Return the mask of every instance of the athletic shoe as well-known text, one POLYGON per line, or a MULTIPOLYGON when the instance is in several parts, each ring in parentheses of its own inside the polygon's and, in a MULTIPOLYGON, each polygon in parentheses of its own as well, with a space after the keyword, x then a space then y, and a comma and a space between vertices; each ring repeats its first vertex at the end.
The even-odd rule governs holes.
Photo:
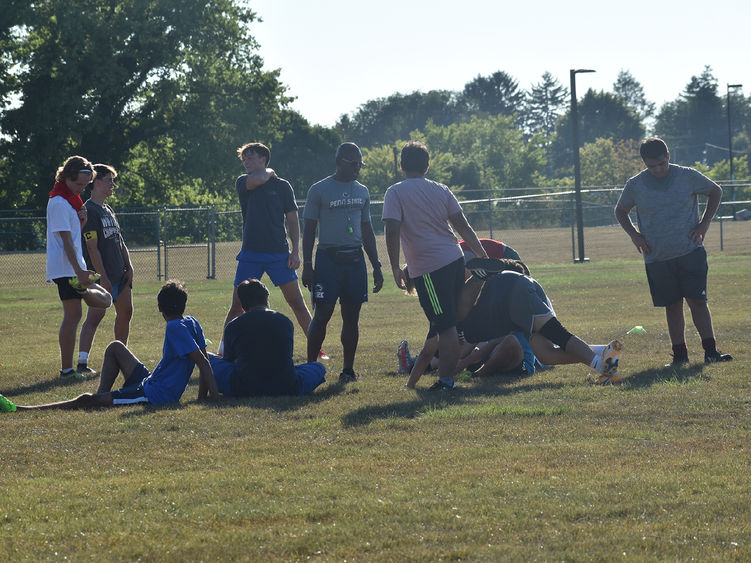
POLYGON ((408 346, 408 340, 402 340, 398 347, 397 351, 398 365, 398 374, 409 374, 411 370, 410 362, 411 358, 408 346))
POLYGON ((475 257, 466 262, 465 267, 472 272, 473 275, 481 279, 486 278, 488 274, 496 273, 504 271, 505 267, 503 262, 501 260, 493 258, 481 258, 475 257))
POLYGON ((59 375, 60 378, 66 381, 72 381, 76 380, 79 381, 84 380, 87 378, 80 373, 74 370, 71 371, 64 374, 63 370, 60 370, 59 375))
POLYGON ((17 408, 15 404, 4 396, 0 394, 0 412, 15 412, 17 408))
POLYGON ((716 350, 712 352, 705 352, 704 360, 706 364, 713 363, 732 361, 733 359, 732 355, 728 354, 723 354, 716 350))
POLYGON ((339 383, 344 383, 344 384, 356 381, 358 379, 354 371, 350 368, 344 368, 339 376, 339 383))
POLYGON ((320 350, 318 354, 318 360, 328 360, 331 358, 322 350, 320 350))
POLYGON ((94 370, 84 363, 78 363, 75 371, 87 377, 98 377, 98 372, 94 370))
MULTIPOLYGON (((73 289, 74 289, 78 292, 83 293, 87 291, 87 287, 82 285, 79 280, 77 276, 72 276, 74 277, 69 278, 69 283, 73 289)), ((92 283, 98 281, 100 278, 100 274, 95 273, 89 277, 89 278, 92 283)))
POLYGON ((666 368, 677 368, 681 367, 689 362, 688 356, 679 356, 673 355, 673 358, 671 362, 665 365, 666 368))
POLYGON ((439 379, 428 389, 431 390, 453 390, 457 388, 456 384, 453 380, 450 384, 439 379))
POLYGON ((598 384, 611 383, 619 382, 621 378, 618 372, 619 355, 623 345, 617 340, 612 340, 602 353, 602 374, 594 381, 598 384))

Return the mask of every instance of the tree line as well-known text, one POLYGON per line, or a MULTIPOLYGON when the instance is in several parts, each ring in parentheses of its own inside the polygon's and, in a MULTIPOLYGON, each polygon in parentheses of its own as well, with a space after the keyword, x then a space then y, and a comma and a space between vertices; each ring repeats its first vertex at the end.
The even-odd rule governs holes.
MULTIPOLYGON (((573 183, 569 89, 548 72, 526 90, 504 70, 472 79, 461 91, 439 90, 394 95, 364 102, 355 111, 342 115, 333 128, 313 125, 289 107, 291 100, 277 70, 265 69, 252 33, 260 17, 241 0, 220 0, 178 3, 173 0, 127 0, 104 3, 94 0, 7 0, 0 17, 0 209, 43 208, 57 167, 71 153, 116 166, 121 186, 114 199, 117 206, 179 205, 235 202, 234 175, 241 171, 234 149, 250 139, 264 142, 272 148, 272 163, 303 198, 312 182, 332 172, 335 147, 345 139, 360 144, 368 164, 361 177, 376 195, 399 178, 395 151, 409 138, 424 140, 432 151, 431 176, 468 197, 480 192, 502 195, 509 189, 532 186, 565 186, 573 183)), ((727 121, 727 100, 709 66, 691 78, 679 97, 658 108, 646 99, 641 84, 624 69, 609 92, 588 90, 578 100, 583 183, 591 185, 620 184, 641 168, 637 144, 647 133, 660 135, 669 143, 674 162, 699 166, 715 179, 729 180, 727 121)), ((730 94, 733 128, 734 169, 736 180, 748 179, 747 155, 751 148, 751 100, 734 88, 730 94)))

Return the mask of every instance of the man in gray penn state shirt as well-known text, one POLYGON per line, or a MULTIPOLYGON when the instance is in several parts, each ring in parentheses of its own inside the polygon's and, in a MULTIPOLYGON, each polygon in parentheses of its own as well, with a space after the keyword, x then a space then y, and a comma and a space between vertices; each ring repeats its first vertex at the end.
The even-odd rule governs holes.
POLYGON ((699 172, 691 168, 671 164, 667 145, 661 138, 650 138, 641 143, 640 154, 647 169, 628 180, 615 207, 615 217, 644 258, 647 276, 654 307, 665 307, 667 323, 673 351, 672 367, 689 362, 685 339, 684 298, 689 307, 694 324, 702 340, 706 364, 732 360, 732 356, 717 351, 711 315, 707 303, 707 260, 703 240, 723 196, 721 187, 699 172), (698 195, 707 196, 706 209, 699 220, 698 195), (632 208, 636 208, 638 230, 628 215, 632 208))
POLYGON ((336 153, 336 172, 313 185, 308 192, 303 214, 304 226, 302 241, 303 263, 302 282, 311 292, 315 306, 314 314, 308 333, 307 357, 315 362, 325 337, 327 325, 333 313, 337 301, 339 300, 342 320, 341 339, 343 353, 343 368, 338 380, 344 384, 355 380, 354 363, 359 334, 359 316, 362 303, 367 301, 368 292, 366 267, 363 255, 363 247, 373 268, 374 294, 381 290, 383 280, 370 213, 370 196, 367 188, 357 180, 363 163, 361 151, 355 143, 341 144, 336 153), (314 264, 313 251, 317 229, 318 243, 314 264))

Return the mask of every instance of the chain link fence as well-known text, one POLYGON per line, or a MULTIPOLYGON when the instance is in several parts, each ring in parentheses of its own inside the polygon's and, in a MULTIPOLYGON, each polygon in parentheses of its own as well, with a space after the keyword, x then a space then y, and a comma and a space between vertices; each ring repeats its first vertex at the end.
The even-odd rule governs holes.
MULTIPOLYGON (((209 279, 234 280, 236 265, 235 257, 241 248, 242 216, 238 205, 213 205, 204 207, 160 208, 119 208, 116 212, 138 278, 160 280, 175 278, 186 280, 209 279)), ((502 240, 517 249, 525 260, 532 263, 565 262, 576 259, 575 207, 573 190, 508 197, 465 200, 460 202, 469 221, 479 236, 502 240)), ((43 284, 45 279, 46 218, 44 210, 22 210, 18 211, 0 211, 0 286, 43 284)), ((636 258, 635 250, 614 219, 613 209, 621 190, 620 186, 602 188, 582 189, 583 218, 587 256, 593 259, 636 258)), ((751 206, 749 201, 723 202, 715 220, 719 228, 713 227, 705 244, 710 251, 725 251, 746 254, 751 246, 751 221, 734 221, 728 212, 751 206)), ((382 200, 371 203, 371 214, 381 260, 388 261, 381 219, 382 200)), ((304 202, 299 202, 301 216, 304 202)))

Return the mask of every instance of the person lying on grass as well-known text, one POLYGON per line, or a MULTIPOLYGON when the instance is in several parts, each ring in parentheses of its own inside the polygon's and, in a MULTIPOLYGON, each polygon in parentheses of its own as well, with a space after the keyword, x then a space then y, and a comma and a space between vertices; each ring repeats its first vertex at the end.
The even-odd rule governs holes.
POLYGON ((30 406, 15 405, 0 394, 0 411, 43 409, 76 409, 142 403, 157 405, 179 401, 186 387, 195 366, 199 368, 199 399, 216 398, 218 394, 216 383, 205 349, 206 344, 201 326, 195 318, 184 314, 188 294, 184 283, 172 279, 163 285, 157 296, 158 308, 166 322, 162 359, 151 374, 139 359, 121 342, 116 340, 109 344, 105 352, 97 393, 85 393, 71 400, 30 406), (121 372, 125 383, 120 390, 110 391, 121 372))
MULTIPOLYGON (((583 363, 597 373, 596 383, 616 382, 620 380, 617 366, 622 343, 614 339, 607 345, 591 346, 565 329, 556 317, 551 304, 543 289, 536 280, 519 272, 516 261, 508 261, 508 269, 485 279, 473 275, 466 281, 459 305, 457 328, 462 331, 466 340, 470 342, 484 342, 505 336, 515 331, 523 333, 536 357, 545 365, 583 363)), ((418 357, 406 386, 413 389, 425 367, 418 357)))

